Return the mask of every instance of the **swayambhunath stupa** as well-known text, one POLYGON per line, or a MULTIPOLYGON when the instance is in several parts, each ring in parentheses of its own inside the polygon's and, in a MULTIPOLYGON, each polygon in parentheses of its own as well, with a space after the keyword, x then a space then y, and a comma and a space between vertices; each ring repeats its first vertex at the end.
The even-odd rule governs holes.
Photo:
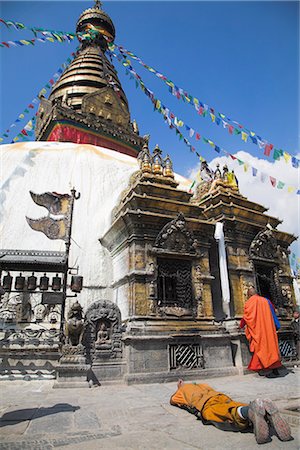
MULTIPOLYGON (((149 135, 140 136, 138 124, 130 116, 130 106, 109 53, 114 51, 115 25, 97 0, 79 16, 76 29, 79 46, 70 62, 61 72, 51 87, 49 97, 41 91, 37 115, 25 131, 35 133, 35 142, 17 140, 1 146, 1 159, 5 172, 2 186, 0 267, 1 271, 0 335, 1 379, 55 379, 58 386, 97 384, 112 381, 129 384, 172 381, 180 377, 192 379, 244 373, 251 358, 244 331, 239 328, 249 287, 254 286, 260 295, 268 297, 274 305, 281 324, 278 336, 282 360, 298 359, 290 323, 296 302, 293 276, 289 260, 289 248, 297 237, 277 228, 281 220, 269 215, 266 207, 249 200, 240 191, 237 175, 224 164, 213 170, 205 160, 201 161, 201 177, 194 190, 190 191, 190 180, 174 172, 171 156, 160 149, 159 144, 151 148, 149 135)), ((162 108, 146 87, 141 87, 158 109, 162 108)), ((176 128, 172 117, 163 109, 162 114, 171 127, 176 128)), ((121 48, 120 53, 134 77, 139 80, 121 48)))

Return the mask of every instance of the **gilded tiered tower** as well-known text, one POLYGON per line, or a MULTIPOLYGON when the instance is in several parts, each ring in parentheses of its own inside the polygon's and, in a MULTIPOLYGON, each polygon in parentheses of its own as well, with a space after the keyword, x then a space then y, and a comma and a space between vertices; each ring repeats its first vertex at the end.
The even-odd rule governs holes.
POLYGON ((98 145, 131 155, 136 156, 141 149, 143 140, 131 122, 127 99, 112 63, 107 57, 108 41, 113 42, 115 35, 115 28, 111 19, 101 8, 101 3, 96 1, 94 7, 85 10, 78 19, 76 29, 80 42, 78 51, 74 59, 54 85, 48 99, 42 97, 37 117, 36 132, 36 140, 70 142, 98 145))

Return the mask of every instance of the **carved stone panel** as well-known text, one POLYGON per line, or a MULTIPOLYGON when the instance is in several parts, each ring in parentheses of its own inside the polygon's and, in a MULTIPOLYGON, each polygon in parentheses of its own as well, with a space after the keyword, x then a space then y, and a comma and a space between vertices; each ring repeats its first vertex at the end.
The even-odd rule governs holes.
POLYGON ((186 221, 182 213, 179 213, 178 217, 165 225, 158 235, 155 242, 154 246, 154 250, 162 252, 179 253, 187 253, 196 254, 197 242, 194 238, 192 232, 187 229, 186 221))
POLYGON ((118 306, 111 302, 106 300, 100 300, 91 304, 87 310, 85 317, 85 333, 84 342, 88 359, 92 362, 103 359, 112 358, 120 358, 122 355, 122 350, 121 339, 122 335, 121 326, 121 314, 118 306))
POLYGON ((257 234, 253 240, 250 246, 249 250, 249 254, 250 258, 263 259, 269 259, 273 260, 277 258, 277 242, 271 229, 265 229, 257 234))

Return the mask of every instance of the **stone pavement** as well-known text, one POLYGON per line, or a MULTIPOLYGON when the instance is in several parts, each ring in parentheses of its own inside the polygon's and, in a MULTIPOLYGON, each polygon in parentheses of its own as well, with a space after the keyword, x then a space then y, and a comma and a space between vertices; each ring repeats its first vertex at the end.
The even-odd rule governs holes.
MULTIPOLYGON (((176 388, 176 383, 137 385, 106 385, 94 388, 52 389, 53 381, 2 381, 0 385, 1 402, 0 407, 0 450, 17 450, 21 449, 36 450, 60 449, 73 450, 120 449, 141 450, 243 449, 258 449, 253 433, 225 432, 209 425, 205 426, 194 416, 185 411, 170 405, 169 398, 176 388)), ((254 374, 200 380, 196 382, 207 382, 217 390, 222 391, 238 401, 248 402, 257 397, 267 397, 275 400, 292 427, 293 441, 281 442, 273 435, 271 442, 263 445, 264 450, 278 449, 295 450, 300 448, 299 425, 300 388, 299 383, 300 368, 294 368, 285 378, 267 379, 254 374)))

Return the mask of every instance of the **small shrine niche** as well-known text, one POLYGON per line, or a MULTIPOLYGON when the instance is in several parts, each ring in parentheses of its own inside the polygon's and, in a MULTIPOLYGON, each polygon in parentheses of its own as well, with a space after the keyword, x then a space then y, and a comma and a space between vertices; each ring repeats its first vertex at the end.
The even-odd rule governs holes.
POLYGON ((98 359, 109 358, 120 358, 122 354, 121 339, 121 314, 119 308, 114 304, 106 300, 100 300, 91 304, 87 310, 85 317, 85 345, 88 358, 92 363, 98 359))

